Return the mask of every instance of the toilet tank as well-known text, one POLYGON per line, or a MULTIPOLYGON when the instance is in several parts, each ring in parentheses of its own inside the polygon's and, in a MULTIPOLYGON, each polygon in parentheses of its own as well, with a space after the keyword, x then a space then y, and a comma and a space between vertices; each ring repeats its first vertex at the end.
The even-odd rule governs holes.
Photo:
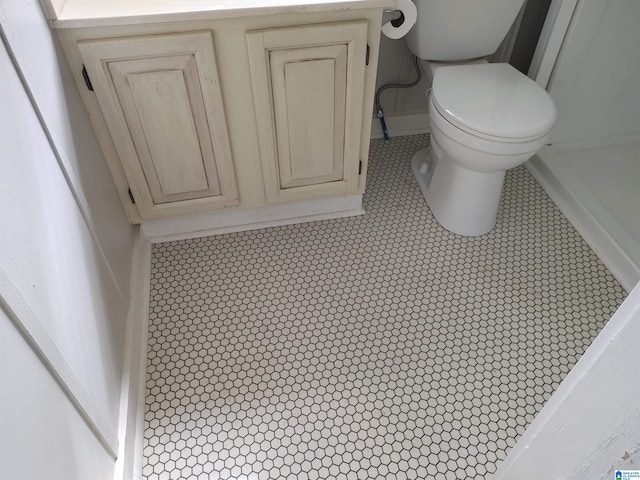
POLYGON ((415 55, 423 60, 446 61, 455 61, 488 56, 495 52, 510 29, 525 0, 413 0, 417 8, 417 22, 405 38, 408 46, 415 55))

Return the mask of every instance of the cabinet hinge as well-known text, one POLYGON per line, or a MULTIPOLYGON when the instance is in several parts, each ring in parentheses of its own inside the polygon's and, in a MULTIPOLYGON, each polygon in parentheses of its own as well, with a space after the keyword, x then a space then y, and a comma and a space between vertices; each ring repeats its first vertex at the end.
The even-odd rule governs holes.
POLYGON ((366 58, 365 65, 369 66, 370 54, 370 47, 367 43, 366 50, 366 58))
POLYGON ((131 201, 131 203, 135 205, 136 203, 133 195, 131 189, 128 189, 128 194, 131 201))
POLYGON ((362 173, 362 165, 363 167, 362 161, 359 161, 359 166, 358 175, 361 175, 362 173))
POLYGON ((83 65, 82 71, 82 75, 84 79, 86 85, 88 89, 88 90, 92 91, 94 90, 87 71, 85 66, 83 65))

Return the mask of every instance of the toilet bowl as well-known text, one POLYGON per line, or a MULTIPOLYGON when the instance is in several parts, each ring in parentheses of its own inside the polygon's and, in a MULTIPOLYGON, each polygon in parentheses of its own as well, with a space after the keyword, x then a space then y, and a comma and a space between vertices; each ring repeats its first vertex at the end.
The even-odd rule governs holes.
POLYGON ((476 236, 488 233, 495 225, 505 171, 526 162, 545 144, 556 117, 555 106, 547 92, 526 76, 507 64, 476 63, 472 64, 439 66, 435 71, 429 103, 431 146, 417 153, 412 160, 412 169, 428 204, 437 221, 447 229, 461 235, 476 236))

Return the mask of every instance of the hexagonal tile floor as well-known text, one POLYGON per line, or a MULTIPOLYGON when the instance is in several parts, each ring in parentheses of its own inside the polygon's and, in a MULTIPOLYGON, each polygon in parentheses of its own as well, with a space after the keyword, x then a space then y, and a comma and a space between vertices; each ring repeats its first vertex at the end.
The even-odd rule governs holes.
POLYGON ((157 245, 153 250, 143 474, 148 479, 482 479, 495 468, 626 295, 624 291, 523 166, 508 173, 496 228, 485 237, 465 238, 445 231, 433 218, 408 168, 412 153, 428 144, 426 135, 372 141, 368 189, 364 201, 366 216, 267 229, 157 245))

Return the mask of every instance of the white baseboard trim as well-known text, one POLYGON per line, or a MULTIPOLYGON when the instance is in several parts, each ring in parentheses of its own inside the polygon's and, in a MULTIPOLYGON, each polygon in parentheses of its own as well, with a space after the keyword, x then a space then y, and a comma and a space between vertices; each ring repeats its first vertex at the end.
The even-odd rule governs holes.
POLYGON ((636 144, 640 143, 640 133, 628 133, 630 134, 614 135, 603 137, 597 137, 578 140, 565 142, 557 142, 553 144, 552 151, 560 153, 567 151, 583 150, 604 148, 614 146, 629 144, 636 144))
POLYGON ((581 182, 563 168, 559 155, 546 145, 534 158, 527 163, 528 169, 559 208, 620 283, 629 293, 640 279, 640 265, 636 264, 623 247, 623 237, 628 236, 624 230, 610 214, 602 209, 581 182))
POLYGON ((151 221, 141 224, 142 233, 151 243, 156 243, 202 237, 263 228, 337 218, 361 215, 365 213, 362 207, 362 195, 352 195, 344 197, 306 201, 287 204, 262 207, 244 210, 236 210, 204 215, 186 216, 181 218, 151 221))
MULTIPOLYGON (((429 121, 427 112, 419 112, 421 113, 401 114, 397 114, 385 116, 385 121, 387 128, 390 137, 399 136, 404 136, 429 133, 429 121)), ((384 137, 381 125, 378 118, 374 117, 372 122, 371 135, 371 139, 379 139, 384 137)))
POLYGON ((143 463, 144 408, 145 404, 147 351, 150 285, 151 253, 152 243, 139 231, 132 264, 130 297, 131 301, 128 314, 122 382, 119 429, 120 448, 115 468, 114 480, 141 480, 143 463))

